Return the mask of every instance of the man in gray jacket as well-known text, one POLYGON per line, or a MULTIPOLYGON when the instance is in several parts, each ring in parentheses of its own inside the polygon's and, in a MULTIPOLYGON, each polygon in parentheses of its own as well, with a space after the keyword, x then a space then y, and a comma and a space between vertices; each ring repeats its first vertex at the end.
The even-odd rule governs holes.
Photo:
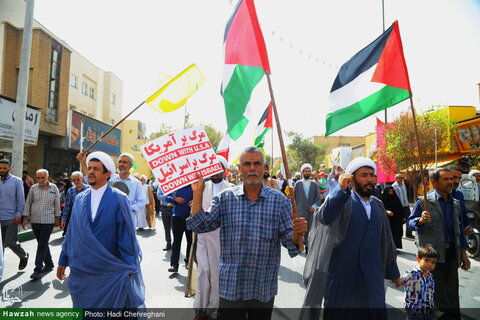
POLYGON ((295 183, 294 190, 295 197, 299 216, 305 218, 308 223, 308 230, 304 240, 305 246, 305 251, 308 255, 308 243, 307 241, 311 223, 312 221, 313 213, 320 205, 321 200, 319 188, 315 181, 311 179, 312 166, 308 163, 304 163, 301 168, 301 171, 303 178, 295 183))
POLYGON ((460 319, 458 266, 466 271, 470 269, 471 264, 466 254, 467 243, 464 235, 459 201, 451 196, 453 185, 453 178, 451 170, 444 168, 438 168, 431 172, 430 176, 434 189, 426 195, 429 209, 425 210, 423 196, 418 200, 408 220, 408 227, 412 230, 417 231, 417 245, 431 244, 439 254, 439 258, 435 268, 432 272, 435 283, 434 303, 437 309, 436 316, 440 319, 460 319))

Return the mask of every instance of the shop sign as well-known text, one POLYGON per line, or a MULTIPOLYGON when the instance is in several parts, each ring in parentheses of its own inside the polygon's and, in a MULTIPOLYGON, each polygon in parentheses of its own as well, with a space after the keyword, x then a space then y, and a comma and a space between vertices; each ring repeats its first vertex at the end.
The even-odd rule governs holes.
MULTIPOLYGON (((69 144, 70 148, 81 151, 87 148, 91 145, 106 132, 111 129, 111 126, 99 121, 75 112, 72 112, 70 131, 69 144)), ((115 128, 105 137, 100 140, 90 151, 102 151, 112 155, 118 156, 120 153, 120 146, 121 132, 119 129, 115 128)))
POLYGON ((471 120, 466 122, 459 123, 457 129, 454 133, 456 139, 459 147, 460 152, 465 153, 476 152, 480 151, 480 119, 471 120))
MULTIPOLYGON (((11 141, 13 140, 15 125, 17 103, 0 98, 0 139, 11 141)), ((24 140, 26 145, 36 145, 37 143, 41 116, 41 112, 31 108, 27 107, 25 114, 25 129, 24 140)))

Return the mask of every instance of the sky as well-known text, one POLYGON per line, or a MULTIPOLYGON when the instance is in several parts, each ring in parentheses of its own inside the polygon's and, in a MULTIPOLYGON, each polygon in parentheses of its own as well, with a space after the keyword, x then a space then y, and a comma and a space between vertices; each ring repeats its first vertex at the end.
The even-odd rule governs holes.
MULTIPOLYGON (((196 63, 206 78, 206 82, 185 106, 193 124, 212 124, 217 130, 225 131, 226 123, 223 102, 220 92, 224 60, 223 38, 225 26, 237 1, 223 0, 81 0, 36 0, 34 18, 102 70, 113 72, 123 80, 123 112, 124 116, 157 89, 161 74, 176 75, 192 63, 196 63)), ((383 32, 382 0, 317 1, 313 0, 257 0, 255 4, 270 60, 272 85, 283 131, 295 131, 306 137, 323 135, 329 93, 340 66, 383 32)), ((480 0, 402 0, 384 0, 385 29, 398 19, 412 89, 415 108, 420 112, 434 105, 471 105, 479 107, 480 59, 480 0)), ((130 117, 146 123, 148 135, 163 123, 179 129, 183 128, 185 107, 166 114, 160 114, 145 105, 130 117)), ((251 101, 254 118, 259 120, 269 101, 268 89, 265 79, 259 85, 251 101)), ((372 116, 333 135, 363 136, 375 130, 375 117, 372 116)), ((252 143, 257 120, 252 120, 242 137, 231 145, 233 154, 252 143)), ((390 122, 401 112, 408 111, 410 103, 406 101, 389 109, 387 117, 390 122)), ((278 138, 274 135, 274 156, 279 155, 278 138)), ((272 150, 272 136, 266 139, 266 150, 272 150)), ((376 115, 384 121, 384 111, 376 115)))

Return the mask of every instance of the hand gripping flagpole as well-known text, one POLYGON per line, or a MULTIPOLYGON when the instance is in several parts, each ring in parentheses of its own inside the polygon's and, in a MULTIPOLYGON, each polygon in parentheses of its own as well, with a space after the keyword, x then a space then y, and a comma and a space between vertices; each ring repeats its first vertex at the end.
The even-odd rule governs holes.
MULTIPOLYGON (((285 171, 289 190, 289 197, 291 201, 292 207, 292 213, 293 219, 298 218, 298 213, 293 187, 291 184, 291 174, 289 169, 288 164, 285 148, 283 140, 283 136, 280 123, 273 92, 270 75, 270 72, 265 72, 268 83, 269 90, 271 98, 272 106, 275 118, 276 126, 279 139, 281 152, 285 171)), ((302 252, 304 250, 304 246, 302 237, 298 237, 298 242, 299 248, 302 252)))

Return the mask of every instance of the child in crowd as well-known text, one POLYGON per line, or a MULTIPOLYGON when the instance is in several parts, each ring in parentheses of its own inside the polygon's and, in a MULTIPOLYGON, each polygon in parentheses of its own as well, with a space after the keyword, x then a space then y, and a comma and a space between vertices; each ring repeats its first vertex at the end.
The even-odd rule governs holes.
POLYGON ((438 259, 438 252, 430 245, 424 245, 419 248, 416 259, 419 265, 414 267, 406 272, 402 277, 404 282, 405 298, 404 308, 405 308, 407 315, 407 319, 424 320, 435 319, 434 314, 434 280, 431 271, 434 270, 438 259))

